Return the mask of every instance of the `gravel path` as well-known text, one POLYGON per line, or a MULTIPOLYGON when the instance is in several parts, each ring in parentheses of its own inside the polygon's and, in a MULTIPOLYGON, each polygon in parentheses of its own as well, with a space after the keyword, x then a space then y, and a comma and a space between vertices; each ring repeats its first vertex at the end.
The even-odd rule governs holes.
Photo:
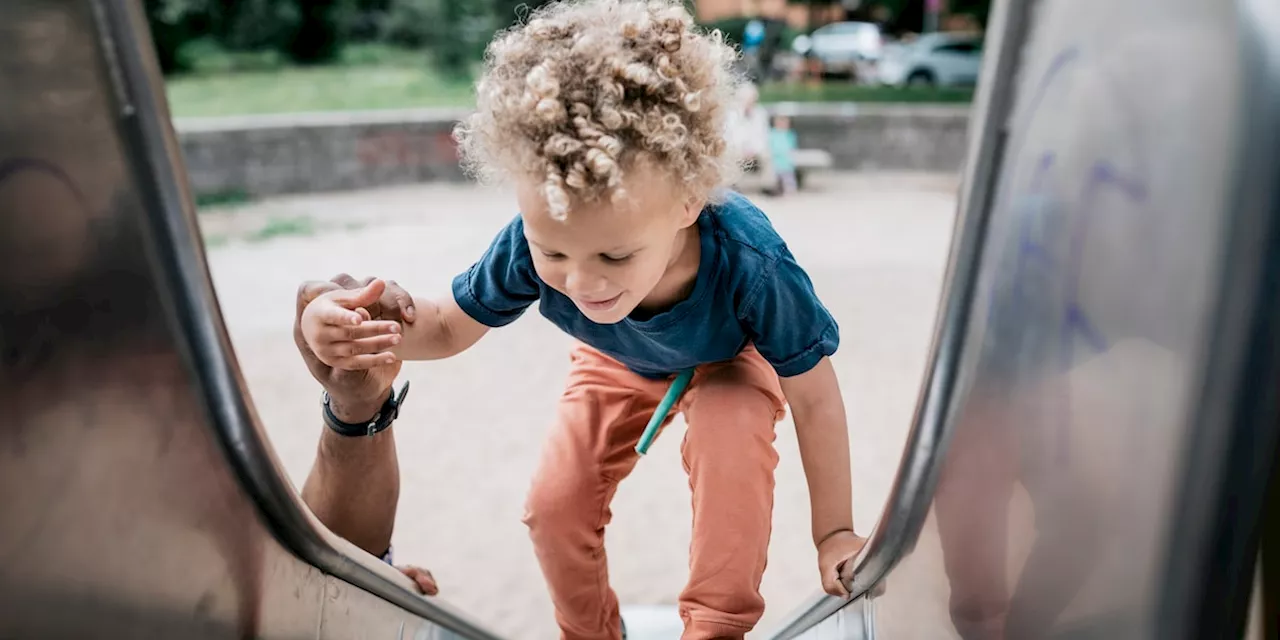
MULTIPOLYGON (((415 388, 396 427, 403 486, 394 542, 398 560, 430 567, 440 581, 443 597, 513 638, 536 640, 556 638, 550 603, 520 518, 524 495, 567 368, 569 340, 534 311, 507 329, 494 332, 469 352, 446 362, 407 364, 404 372, 415 388)), ((514 211, 514 200, 504 191, 459 185, 421 186, 276 199, 201 215, 206 237, 214 240, 209 259, 222 308, 256 408, 292 481, 299 487, 311 463, 319 431, 319 388, 303 367, 291 339, 294 292, 300 280, 330 277, 340 271, 393 278, 418 295, 445 292, 452 276, 472 263, 514 211)), ((856 523, 864 534, 874 525, 896 470, 927 354, 955 208, 956 178, 936 175, 862 174, 827 176, 811 190, 785 200, 756 197, 813 278, 817 290, 842 326, 842 346, 834 360, 850 415, 856 523)), ((685 579, 690 516, 688 487, 677 452, 684 425, 677 422, 618 491, 608 541, 612 582, 624 604, 674 604, 685 579)), ((766 629, 819 588, 815 554, 810 541, 807 493, 792 423, 780 424, 774 535, 763 590, 769 607, 760 628, 766 629)))

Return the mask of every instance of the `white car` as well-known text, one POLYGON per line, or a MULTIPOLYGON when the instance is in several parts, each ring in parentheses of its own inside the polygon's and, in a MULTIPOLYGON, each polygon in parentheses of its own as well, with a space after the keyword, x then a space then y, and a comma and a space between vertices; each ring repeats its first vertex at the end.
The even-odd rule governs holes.
POLYGON ((947 87, 976 85, 981 67, 982 53, 982 37, 970 34, 935 33, 922 36, 913 42, 899 45, 885 51, 877 67, 879 79, 882 84, 897 86, 940 86, 947 87))
MULTIPOLYGON (((874 64, 880 57, 883 44, 883 38, 879 27, 873 23, 849 21, 829 24, 815 30, 805 41, 809 53, 820 62, 824 73, 833 74, 843 74, 857 76, 859 72, 874 64)), ((805 54, 805 50, 797 53, 805 54)))

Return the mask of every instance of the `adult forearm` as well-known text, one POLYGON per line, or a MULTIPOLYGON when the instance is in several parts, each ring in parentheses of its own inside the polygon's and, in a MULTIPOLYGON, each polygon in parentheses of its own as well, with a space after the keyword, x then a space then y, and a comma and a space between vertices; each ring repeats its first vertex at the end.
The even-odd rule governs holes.
MULTIPOLYGON (((393 430, 389 428, 373 436, 348 437, 340 435, 324 425, 315 462, 304 483, 301 498, 321 522, 334 533, 374 555, 380 555, 388 550, 394 525, 399 493, 399 474, 393 430)), ((391 392, 389 387, 375 402, 349 401, 333 396, 330 406, 336 417, 344 422, 359 423, 367 420, 376 413, 391 392)))

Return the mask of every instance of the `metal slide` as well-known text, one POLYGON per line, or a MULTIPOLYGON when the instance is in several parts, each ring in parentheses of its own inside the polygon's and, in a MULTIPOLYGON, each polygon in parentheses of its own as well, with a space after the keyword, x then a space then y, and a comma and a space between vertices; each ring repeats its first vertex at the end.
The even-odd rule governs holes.
POLYGON ((1265 486, 1276 462, 1280 376, 1280 3, 1275 0, 996 0, 993 11, 955 238, 928 371, 901 466, 886 509, 856 567, 852 603, 820 595, 800 609, 771 637, 808 639, 1239 638, 1249 601, 1265 486))
POLYGON ((0 10, 0 374, 0 638, 388 638, 496 640, 496 635, 442 604, 416 596, 402 575, 327 532, 306 510, 287 481, 250 407, 217 306, 140 3, 102 0, 4 0, 0 10))
MULTIPOLYGON (((1280 370, 1280 4, 1272 0, 997 0, 952 253, 929 369, 892 497, 852 578, 853 602, 819 596, 796 613, 775 638, 1239 638, 1250 593, 1263 490, 1275 464, 1280 370)), ((288 485, 246 398, 206 268, 191 202, 140 9, 124 0, 7 0, 0 4, 0 428, 0 638, 497 638, 461 613, 410 593, 405 578, 319 527, 288 485)))

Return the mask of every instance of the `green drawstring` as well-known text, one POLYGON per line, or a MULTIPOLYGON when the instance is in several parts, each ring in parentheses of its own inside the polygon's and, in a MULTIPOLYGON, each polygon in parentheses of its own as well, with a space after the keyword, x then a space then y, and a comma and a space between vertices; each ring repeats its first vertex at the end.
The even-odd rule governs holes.
POLYGON ((678 401, 689 384, 695 371, 690 369, 680 373, 674 380, 664 396, 645 429, 635 449, 641 455, 645 455, 655 438, 659 428, 666 419, 674 406, 678 401))

